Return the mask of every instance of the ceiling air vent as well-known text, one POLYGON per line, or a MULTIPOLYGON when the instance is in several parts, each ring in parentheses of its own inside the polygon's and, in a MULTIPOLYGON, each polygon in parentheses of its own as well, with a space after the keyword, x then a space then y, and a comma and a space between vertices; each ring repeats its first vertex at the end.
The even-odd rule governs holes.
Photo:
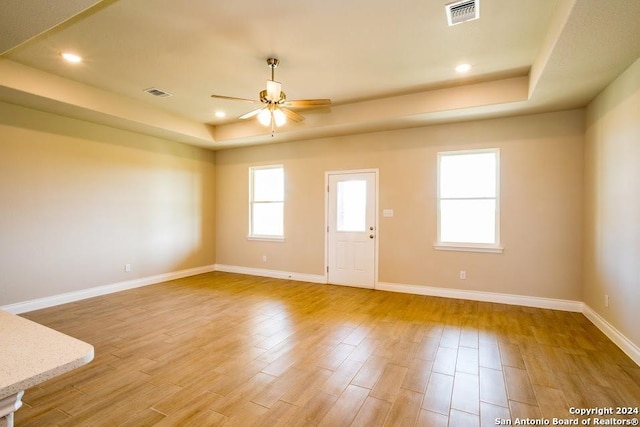
POLYGON ((173 95, 158 88, 152 87, 151 88, 145 89, 144 92, 148 93, 154 96, 161 97, 169 97, 173 95))
POLYGON ((479 18, 479 0, 463 0, 448 4, 445 7, 449 27, 451 26, 479 18))

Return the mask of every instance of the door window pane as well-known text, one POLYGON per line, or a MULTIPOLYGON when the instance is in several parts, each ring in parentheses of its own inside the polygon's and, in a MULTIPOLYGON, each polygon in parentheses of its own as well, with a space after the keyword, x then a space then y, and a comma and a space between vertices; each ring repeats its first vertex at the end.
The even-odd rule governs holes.
POLYGON ((344 232, 364 232, 366 229, 366 202, 367 182, 364 180, 352 180, 348 181, 339 181, 337 184, 337 230, 344 232))

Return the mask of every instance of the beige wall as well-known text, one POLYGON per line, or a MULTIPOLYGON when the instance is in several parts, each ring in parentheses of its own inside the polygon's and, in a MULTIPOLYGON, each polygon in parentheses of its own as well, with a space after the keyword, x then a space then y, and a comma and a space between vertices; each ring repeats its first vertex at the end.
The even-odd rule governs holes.
POLYGON ((0 306, 179 270, 213 264, 215 260, 215 154, 198 148, 6 104, 0 104, 0 306), (132 264, 132 272, 124 273, 125 263, 132 264))
POLYGON ((584 125, 583 110, 572 111, 411 129, 235 149, 218 152, 216 160, 216 233, 217 263, 229 265, 322 275, 324 264, 324 183, 326 171, 366 168, 379 168, 380 209, 394 209, 394 218, 379 218, 379 281, 386 282, 474 290, 582 301, 582 198, 584 125), (504 254, 435 251, 433 247, 436 237, 436 157, 437 151, 497 147, 501 149, 501 231, 504 254), (286 179, 285 225, 285 243, 247 241, 248 169, 251 165, 284 164, 286 179), (459 270, 467 270, 467 281, 458 279, 459 270), (267 255, 268 262, 262 262, 262 255, 267 255))
POLYGON ((590 104, 587 111, 587 122, 585 160, 585 284, 584 299, 587 304, 636 345, 640 346, 640 111, 640 58, 590 104), (610 297, 609 307, 605 307, 604 300, 605 293, 610 297))

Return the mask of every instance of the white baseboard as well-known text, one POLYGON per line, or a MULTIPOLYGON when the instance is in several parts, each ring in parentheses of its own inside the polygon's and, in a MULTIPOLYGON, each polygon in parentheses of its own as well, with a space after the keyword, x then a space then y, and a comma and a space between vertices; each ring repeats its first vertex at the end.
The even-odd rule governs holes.
POLYGON ((101 286, 36 299, 2 306, 0 308, 1 309, 14 314, 18 314, 76 301, 89 298, 108 294, 125 290, 160 283, 166 281, 182 278, 195 275, 214 271, 215 269, 213 265, 206 266, 188 269, 167 273, 101 286))
POLYGON ((566 300, 498 293, 479 291, 473 291, 454 289, 430 287, 424 286, 380 282, 376 285, 376 289, 380 290, 421 295, 470 300, 515 305, 575 312, 582 312, 583 308, 583 303, 579 301, 566 300))
POLYGON ((319 275, 299 273, 274 270, 237 266, 219 264, 215 264, 215 270, 225 272, 242 274, 282 279, 315 283, 321 283, 323 284, 327 282, 325 275, 319 275))
POLYGON ((610 339, 638 365, 640 365, 640 348, 631 341, 589 306, 584 304, 583 314, 610 339))

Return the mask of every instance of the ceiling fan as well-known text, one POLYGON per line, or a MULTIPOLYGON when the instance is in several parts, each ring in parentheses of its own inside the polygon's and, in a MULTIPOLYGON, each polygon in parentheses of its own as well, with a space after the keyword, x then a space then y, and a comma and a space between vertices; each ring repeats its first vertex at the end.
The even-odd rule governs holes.
POLYGON ((270 126, 273 137, 275 126, 283 126, 288 119, 294 122, 300 122, 305 118, 289 108, 299 108, 322 107, 331 105, 331 99, 313 99, 287 100, 286 95, 281 89, 281 83, 274 80, 274 70, 279 64, 279 60, 275 58, 268 58, 267 63, 271 70, 271 79, 266 81, 266 89, 259 92, 259 100, 256 100, 219 95, 211 95, 212 98, 243 101, 262 105, 261 107, 248 112, 240 116, 239 119, 246 119, 257 116, 259 122, 265 126, 270 126))

